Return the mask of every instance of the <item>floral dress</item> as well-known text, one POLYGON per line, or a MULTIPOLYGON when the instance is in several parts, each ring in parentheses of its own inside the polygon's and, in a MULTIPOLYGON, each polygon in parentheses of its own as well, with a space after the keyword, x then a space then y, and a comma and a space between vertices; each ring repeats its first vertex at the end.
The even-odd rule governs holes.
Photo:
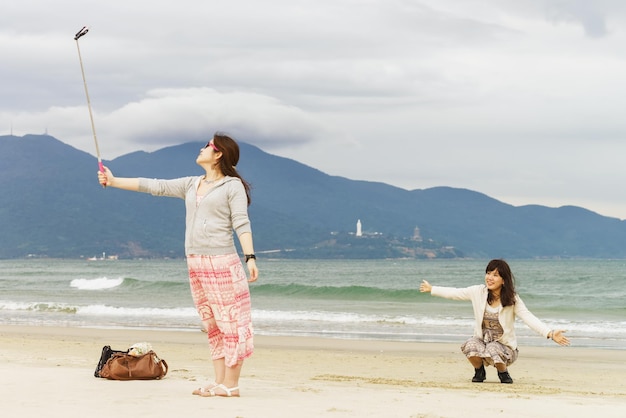
POLYGON ((518 350, 514 350, 498 341, 504 332, 499 322, 499 316, 502 306, 493 307, 487 305, 484 313, 482 325, 483 339, 473 337, 467 340, 461 347, 462 352, 468 357, 482 357, 485 364, 492 365, 496 363, 503 363, 508 366, 516 360, 518 355, 518 350))

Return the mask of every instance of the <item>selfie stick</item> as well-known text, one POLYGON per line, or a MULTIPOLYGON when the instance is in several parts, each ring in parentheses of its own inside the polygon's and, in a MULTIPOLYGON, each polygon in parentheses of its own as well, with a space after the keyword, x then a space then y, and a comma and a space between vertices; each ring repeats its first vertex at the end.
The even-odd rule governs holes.
POLYGON ((78 39, 83 36, 87 34, 88 30, 89 30, 87 26, 84 26, 75 34, 74 39, 76 42, 82 75, 84 86, 88 107, 93 135, 96 150, 96 154, 98 161, 99 170, 103 173, 105 172, 103 164, 101 158, 96 134, 95 127, 91 105, 84 71, 80 49, 78 39))

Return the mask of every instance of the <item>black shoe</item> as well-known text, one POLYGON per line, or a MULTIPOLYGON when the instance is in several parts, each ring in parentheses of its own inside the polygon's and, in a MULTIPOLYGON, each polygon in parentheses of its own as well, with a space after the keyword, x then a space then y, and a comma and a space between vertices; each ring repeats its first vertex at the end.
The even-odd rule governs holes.
POLYGON ((476 368, 474 377, 472 378, 472 382, 483 382, 486 378, 486 371, 484 366, 483 364, 480 368, 476 368))
POLYGON ((502 372, 498 372, 498 376, 502 384, 512 384, 513 382, 513 380, 509 374, 507 370, 506 370, 502 372))

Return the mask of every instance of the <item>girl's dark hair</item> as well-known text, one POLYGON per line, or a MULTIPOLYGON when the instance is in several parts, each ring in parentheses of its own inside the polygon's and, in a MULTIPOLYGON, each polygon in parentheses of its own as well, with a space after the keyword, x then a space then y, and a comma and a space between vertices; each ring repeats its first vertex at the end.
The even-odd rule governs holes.
MULTIPOLYGON (((501 259, 494 259, 489 262, 486 268, 486 273, 488 273, 497 270, 500 276, 503 280, 500 296, 500 300, 503 307, 515 305, 515 279, 507 262, 501 259)), ((493 302, 493 296, 490 290, 489 292, 488 297, 488 303, 493 302)))
POLYGON ((240 179, 245 189, 247 198, 248 206, 251 203, 250 186, 241 176, 236 169, 240 154, 239 147, 236 141, 227 135, 219 132, 216 132, 213 137, 213 142, 215 146, 222 154, 222 155, 219 161, 219 166, 223 174, 227 176, 236 177, 240 179))

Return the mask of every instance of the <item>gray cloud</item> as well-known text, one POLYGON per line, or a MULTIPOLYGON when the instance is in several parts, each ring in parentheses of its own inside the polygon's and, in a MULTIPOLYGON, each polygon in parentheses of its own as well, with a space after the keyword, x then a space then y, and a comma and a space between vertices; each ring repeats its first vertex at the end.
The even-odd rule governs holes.
POLYGON ((582 26, 587 36, 593 38, 597 38, 604 37, 607 33, 607 28, 604 14, 601 10, 602 6, 593 2, 577 0, 570 0, 568 1, 561 1, 549 2, 547 9, 548 18, 556 22, 577 22, 582 26))
POLYGON ((621 112, 626 102, 620 93, 626 86, 623 76, 626 65, 623 27, 626 8, 620 1, 514 0, 422 0, 324 0, 295 2, 287 0, 177 1, 91 1, 65 0, 43 3, 32 0, 7 0, 0 16, 0 78, 0 134, 48 133, 78 148, 93 153, 93 142, 73 34, 85 23, 92 30, 79 40, 103 159, 140 149, 148 151, 185 141, 203 139, 215 130, 225 130, 272 153, 296 159, 334 175, 385 182, 409 189, 445 185, 469 188, 515 204, 581 205, 604 214, 626 218, 626 199, 613 192, 626 173, 620 161, 626 128, 621 112))

